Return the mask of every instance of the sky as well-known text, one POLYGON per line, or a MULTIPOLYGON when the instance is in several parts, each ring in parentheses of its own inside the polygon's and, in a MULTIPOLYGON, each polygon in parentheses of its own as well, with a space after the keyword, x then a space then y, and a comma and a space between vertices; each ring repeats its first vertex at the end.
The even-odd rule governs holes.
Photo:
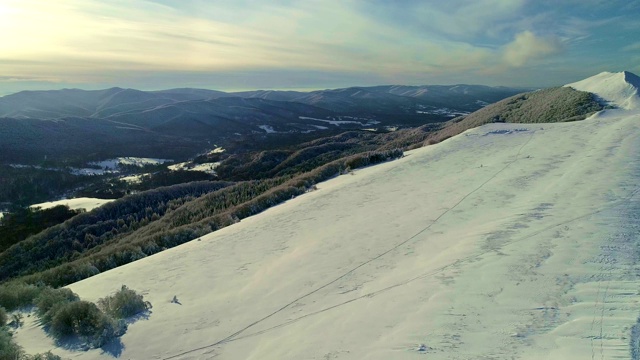
POLYGON ((0 0, 0 95, 26 90, 71 88, 98 89, 116 86, 145 90, 190 87, 215 89, 228 91, 258 89, 291 89, 304 90, 388 84, 475 84, 529 87, 557 86, 576 81, 604 71, 640 71, 640 0, 297 0, 0 0))

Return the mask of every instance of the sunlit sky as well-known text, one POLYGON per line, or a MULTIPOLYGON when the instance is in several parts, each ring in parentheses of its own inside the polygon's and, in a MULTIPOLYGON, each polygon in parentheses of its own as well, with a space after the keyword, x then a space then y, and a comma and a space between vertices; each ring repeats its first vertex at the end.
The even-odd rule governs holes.
POLYGON ((143 89, 194 87, 225 90, 270 89, 313 89, 386 84, 474 84, 545 87, 569 83, 603 71, 628 70, 640 74, 640 0, 626 0, 308 0, 0 0, 0 95, 24 90, 69 88, 95 89, 116 86, 143 89))

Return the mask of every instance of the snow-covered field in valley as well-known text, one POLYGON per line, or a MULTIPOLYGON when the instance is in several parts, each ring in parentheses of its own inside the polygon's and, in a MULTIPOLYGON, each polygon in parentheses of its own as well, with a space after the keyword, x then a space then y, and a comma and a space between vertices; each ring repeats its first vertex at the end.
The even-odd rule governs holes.
POLYGON ((49 202, 41 203, 29 206, 33 208, 48 209, 57 206, 61 205, 65 205, 72 209, 85 209, 86 211, 90 211, 95 208, 112 201, 115 201, 112 199, 103 199, 82 197, 80 198, 66 199, 49 202))
POLYGON ((188 171, 198 171, 207 173, 211 174, 215 174, 215 170, 220 164, 220 162, 207 163, 195 164, 191 162, 185 162, 172 165, 168 166, 168 170, 179 171, 177 170, 188 171))
MULTIPOLYGON (((637 357, 638 339, 631 336, 640 314, 638 277, 640 250, 637 228, 640 200, 640 110, 608 110, 582 122, 551 124, 492 124, 476 128, 436 145, 414 150, 399 160, 356 171, 317 185, 318 189, 200 239, 71 285, 82 298, 94 301, 125 285, 142 292, 154 306, 149 317, 132 323, 115 353, 122 359, 606 359, 637 357)), ((32 353, 49 350, 74 359, 113 359, 113 355, 104 351, 71 352, 56 347, 32 321, 17 331, 16 340, 32 353)))
POLYGON ((168 162, 173 162, 173 160, 165 159, 150 158, 128 157, 121 157, 119 158, 111 159, 98 162, 92 162, 91 164, 99 166, 104 169, 111 170, 115 170, 121 165, 125 165, 141 167, 148 165, 155 165, 162 164, 168 162))

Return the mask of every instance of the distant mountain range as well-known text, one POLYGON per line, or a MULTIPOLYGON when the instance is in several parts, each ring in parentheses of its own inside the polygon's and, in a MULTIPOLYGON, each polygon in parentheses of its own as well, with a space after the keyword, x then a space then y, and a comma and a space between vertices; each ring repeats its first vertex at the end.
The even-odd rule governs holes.
POLYGON ((489 104, 521 92, 523 89, 469 85, 449 86, 390 86, 358 87, 307 92, 262 90, 231 93, 212 90, 182 88, 157 91, 145 91, 118 88, 90 91, 71 89, 51 91, 25 91, 0 98, 0 162, 38 162, 45 158, 59 160, 89 155, 93 158, 120 156, 150 156, 176 158, 191 156, 214 143, 224 144, 237 143, 247 139, 251 141, 267 136, 294 137, 303 134, 332 135, 345 130, 366 129, 385 130, 445 121, 458 115, 467 114, 489 104))
POLYGON ((439 108, 449 108, 455 111, 472 112, 487 104, 527 90, 520 88, 492 87, 475 85, 431 86, 411 86, 389 85, 388 86, 358 87, 307 92, 263 90, 227 93, 221 91, 185 88, 156 91, 143 91, 131 89, 114 88, 90 91, 75 89, 69 89, 46 91, 25 91, 5 96, 0 98, 0 117, 51 119, 73 116, 78 117, 106 118, 114 116, 149 110, 177 103, 185 102, 192 106, 197 106, 198 102, 230 97, 306 104, 347 115, 392 115, 403 114, 414 115, 422 109, 439 108))

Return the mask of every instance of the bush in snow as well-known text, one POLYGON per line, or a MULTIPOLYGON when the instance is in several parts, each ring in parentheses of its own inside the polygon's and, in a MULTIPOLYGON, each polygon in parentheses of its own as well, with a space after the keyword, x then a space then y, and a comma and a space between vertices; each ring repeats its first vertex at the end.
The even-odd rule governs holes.
POLYGON ((0 332, 0 359, 5 360, 3 359, 11 360, 18 359, 22 359, 24 355, 22 348, 13 341, 11 333, 2 329, 0 332))
POLYGON ((76 336, 87 343, 96 347, 100 347, 116 337, 121 336, 126 330, 126 324, 114 320, 105 314, 93 303, 85 301, 73 301, 62 305, 55 313, 52 318, 49 329, 51 335, 59 341, 76 336))
POLYGON ((121 289, 114 294, 101 299, 98 302, 99 307, 107 314, 117 319, 122 319, 130 317, 149 310, 152 306, 148 301, 144 301, 143 296, 137 293, 133 290, 124 285, 122 285, 121 289))
POLYGON ((35 300, 36 310, 37 315, 45 326, 50 324, 55 314, 65 305, 70 302, 78 301, 79 297, 69 289, 61 288, 59 289, 45 288, 35 300))
POLYGON ((2 327, 6 325, 8 320, 8 317, 6 311, 3 307, 0 307, 0 327, 2 327))
POLYGON ((22 283, 11 283, 0 286, 0 306, 1 306, 10 311, 23 307, 29 306, 33 304, 33 300, 38 296, 41 290, 39 287, 22 283))
POLYGON ((61 357, 54 354, 52 354, 49 350, 49 352, 41 354, 31 355, 27 355, 22 359, 27 360, 62 360, 62 358, 61 357))

